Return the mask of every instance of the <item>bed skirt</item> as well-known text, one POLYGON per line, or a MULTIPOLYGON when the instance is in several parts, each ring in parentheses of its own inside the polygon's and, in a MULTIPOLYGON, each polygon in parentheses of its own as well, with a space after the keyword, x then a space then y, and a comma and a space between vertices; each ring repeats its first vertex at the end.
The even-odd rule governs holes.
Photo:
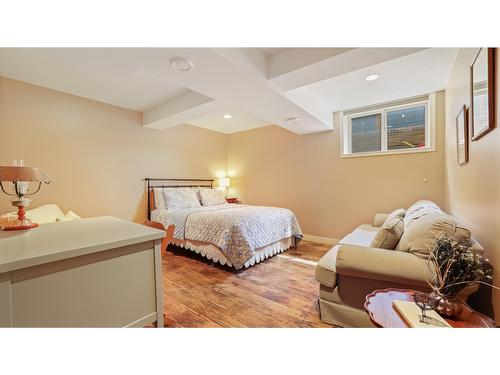
MULTIPOLYGON (((212 244, 198 241, 188 240, 180 240, 173 237, 171 243, 175 245, 189 250, 201 255, 206 258, 222 265, 226 265, 232 267, 234 267, 231 262, 227 259, 217 246, 212 244)), ((295 245, 295 237, 289 237, 276 242, 262 248, 256 249, 254 255, 240 268, 247 268, 261 262, 268 258, 280 253, 281 253, 295 245)))

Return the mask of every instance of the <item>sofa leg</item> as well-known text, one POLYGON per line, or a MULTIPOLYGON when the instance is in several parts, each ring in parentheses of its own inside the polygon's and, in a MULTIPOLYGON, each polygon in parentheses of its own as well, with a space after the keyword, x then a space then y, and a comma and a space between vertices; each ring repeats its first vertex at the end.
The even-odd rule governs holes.
POLYGON ((322 318, 321 313, 321 309, 320 300, 318 297, 317 302, 319 314, 320 321, 322 318))

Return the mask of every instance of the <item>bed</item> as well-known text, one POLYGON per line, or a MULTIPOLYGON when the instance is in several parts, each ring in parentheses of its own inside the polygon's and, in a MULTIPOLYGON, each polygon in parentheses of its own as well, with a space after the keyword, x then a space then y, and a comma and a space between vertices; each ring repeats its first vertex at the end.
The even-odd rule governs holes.
POLYGON ((148 195, 148 220, 161 223, 166 229, 169 225, 175 225, 174 237, 171 243, 197 253, 215 262, 238 269, 250 267, 270 257, 297 245, 302 238, 302 233, 298 222, 294 214, 291 210, 284 208, 255 206, 229 203, 216 200, 207 201, 206 196, 213 196, 217 195, 211 179, 168 179, 146 178, 148 195), (201 204, 184 204, 176 197, 173 207, 165 207, 165 202, 169 202, 169 198, 180 192, 188 194, 191 200, 193 194, 186 189, 194 191, 201 204), (162 205, 160 194, 165 198, 162 205))

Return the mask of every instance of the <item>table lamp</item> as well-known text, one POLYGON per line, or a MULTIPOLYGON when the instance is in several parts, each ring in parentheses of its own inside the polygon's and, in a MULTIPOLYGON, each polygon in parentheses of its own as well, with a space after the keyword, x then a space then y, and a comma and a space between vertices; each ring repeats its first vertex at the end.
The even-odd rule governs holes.
POLYGON ((230 179, 228 178, 220 178, 218 182, 219 182, 219 186, 222 188, 226 188, 230 186, 230 179))
POLYGON ((37 168, 20 166, 0 166, 0 188, 6 195, 18 197, 12 200, 12 205, 18 208, 18 216, 16 220, 3 229, 6 230, 22 230, 31 229, 37 227, 38 223, 32 223, 31 220, 25 217, 25 207, 29 205, 31 198, 26 197, 36 194, 40 190, 42 182, 47 184, 50 183, 50 177, 42 170, 37 168), (13 186, 13 192, 9 193, 4 186, 3 182, 11 182, 13 186), (38 182, 38 186, 35 185, 36 191, 30 192, 29 182, 38 182))
POLYGON ((224 191, 225 194, 227 194, 227 189, 230 185, 230 179, 226 177, 227 178, 220 178, 218 181, 219 185, 219 189, 223 191, 224 191))

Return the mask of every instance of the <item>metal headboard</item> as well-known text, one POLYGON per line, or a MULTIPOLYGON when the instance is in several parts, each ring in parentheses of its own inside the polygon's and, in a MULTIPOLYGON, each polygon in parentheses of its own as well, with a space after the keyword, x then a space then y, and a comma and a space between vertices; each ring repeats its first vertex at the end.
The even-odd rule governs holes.
POLYGON ((147 185, 147 204, 148 220, 152 219, 151 218, 151 192, 153 188, 168 188, 191 187, 200 187, 213 188, 214 179, 207 179, 171 178, 145 178, 147 185))

